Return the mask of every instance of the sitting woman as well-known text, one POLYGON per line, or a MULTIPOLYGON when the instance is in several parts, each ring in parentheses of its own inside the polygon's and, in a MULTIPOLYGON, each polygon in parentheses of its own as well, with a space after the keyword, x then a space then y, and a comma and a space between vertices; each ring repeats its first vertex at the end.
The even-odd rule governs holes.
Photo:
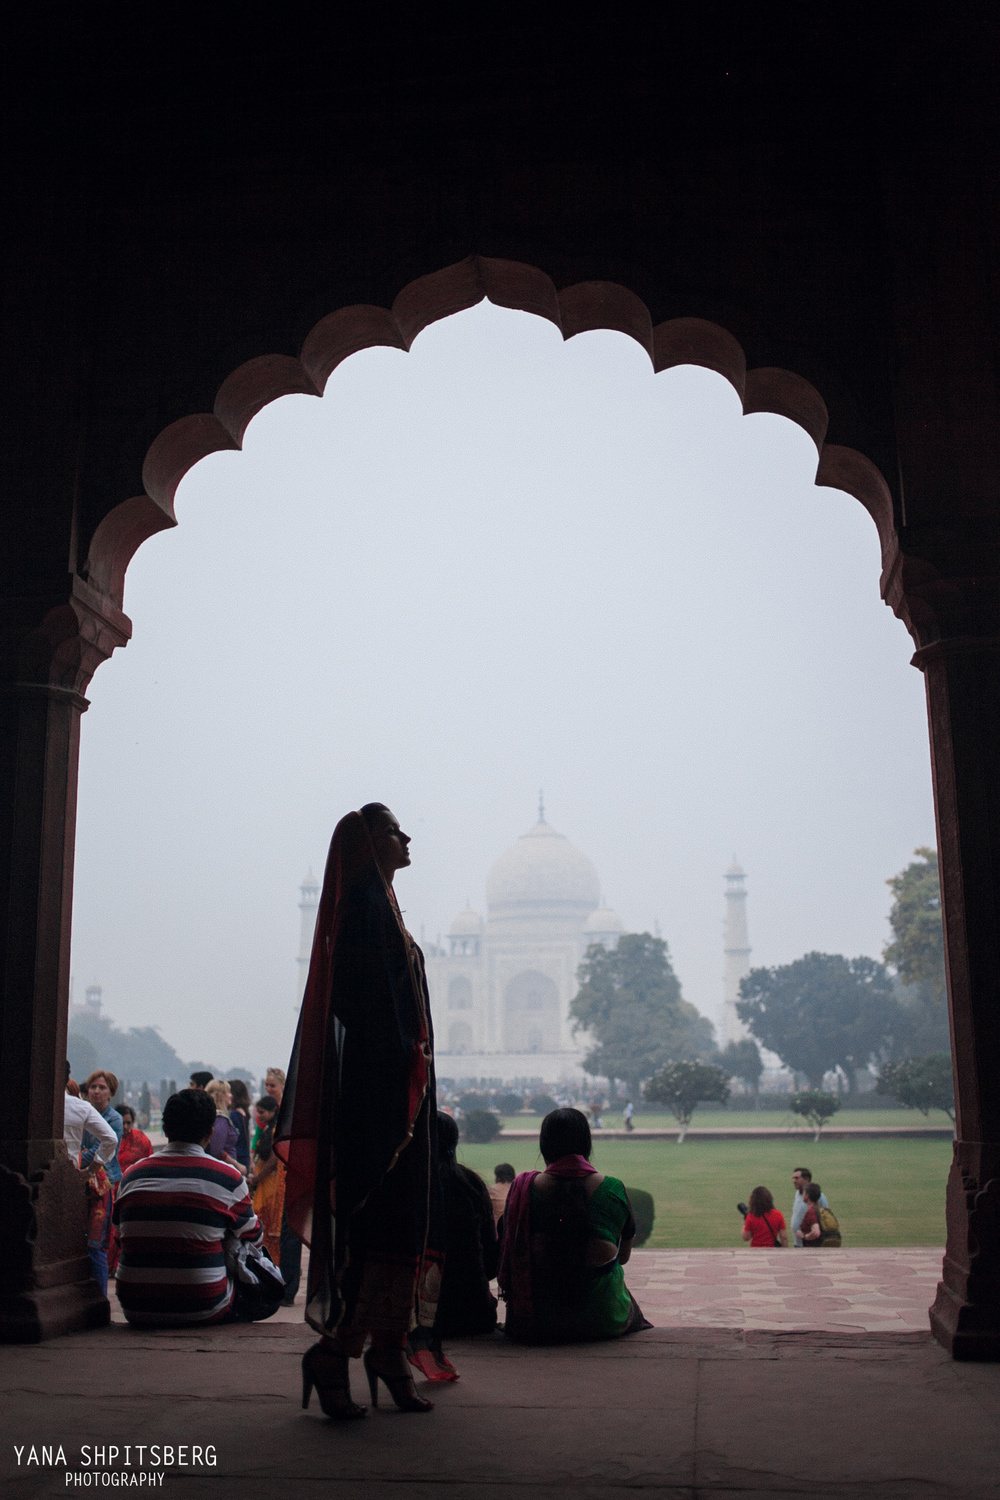
POLYGON ((540 1146, 546 1170, 519 1174, 510 1188, 503 1216, 499 1284, 506 1303, 506 1336, 520 1343, 547 1344, 612 1338, 651 1327, 625 1285, 623 1269, 631 1254, 635 1225, 625 1188, 618 1179, 598 1173, 589 1162, 592 1147, 590 1128, 585 1116, 574 1108, 560 1108, 548 1114, 541 1125, 540 1146))
POLYGON ((446 1338, 491 1332, 496 1326, 496 1300, 490 1290, 490 1282, 497 1273, 498 1248, 492 1203, 486 1186, 477 1174, 456 1161, 459 1128, 451 1117, 442 1114, 437 1117, 439 1165, 445 1223, 445 1260, 435 1327, 446 1338))

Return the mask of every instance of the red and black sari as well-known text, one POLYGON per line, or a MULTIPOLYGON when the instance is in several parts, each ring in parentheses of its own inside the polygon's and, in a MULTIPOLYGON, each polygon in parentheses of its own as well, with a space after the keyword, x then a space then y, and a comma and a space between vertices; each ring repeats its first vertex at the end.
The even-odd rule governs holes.
POLYGON ((404 927, 392 888, 382 875, 363 816, 352 811, 335 828, 327 863, 307 982, 275 1136, 275 1151, 287 1165, 285 1201, 289 1224, 311 1249, 305 1320, 321 1334, 337 1331, 360 1346, 367 1332, 401 1342, 413 1327, 433 1325, 443 1262, 431 1021, 422 955, 404 927))

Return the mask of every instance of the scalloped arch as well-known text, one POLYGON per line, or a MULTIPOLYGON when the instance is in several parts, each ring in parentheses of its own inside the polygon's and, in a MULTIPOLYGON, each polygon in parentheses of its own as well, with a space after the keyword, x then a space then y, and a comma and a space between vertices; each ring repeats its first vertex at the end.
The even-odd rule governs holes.
POLYGON ((354 352, 379 345, 408 351, 417 335, 431 324, 485 300, 549 319, 567 339, 585 331, 608 329, 629 335, 646 351, 655 372, 687 363, 707 368, 727 378, 742 400, 744 413, 771 412, 791 419, 810 435, 820 455, 815 484, 843 489, 864 504, 877 527, 882 547, 884 581, 896 555, 897 543, 890 490, 878 468, 860 451, 824 443, 829 417, 817 388, 792 371, 774 368, 748 369, 740 343, 725 328, 696 317, 675 318, 654 327, 647 305, 627 287, 604 281, 581 282, 560 291, 542 270, 524 263, 474 256, 413 281, 401 290, 390 309, 372 305, 349 305, 322 318, 307 334, 298 357, 276 354, 258 356, 235 369, 219 388, 212 413, 195 413, 169 424, 150 445, 143 467, 144 493, 121 502, 106 515, 94 533, 84 570, 88 581, 122 605, 126 568, 143 540, 175 524, 174 499, 179 482, 196 463, 214 451, 239 449, 250 421, 266 406, 285 394, 321 395, 333 370, 354 352))

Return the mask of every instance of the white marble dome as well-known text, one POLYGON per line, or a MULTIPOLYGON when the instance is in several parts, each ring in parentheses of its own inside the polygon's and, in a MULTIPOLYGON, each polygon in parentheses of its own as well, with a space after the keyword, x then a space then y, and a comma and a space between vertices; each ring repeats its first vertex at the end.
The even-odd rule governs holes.
POLYGON ((456 915, 449 929, 449 937, 480 936, 484 927, 482 917, 476 912, 467 908, 456 915))
POLYGON ((590 914, 584 925, 584 931, 589 934, 607 935, 624 933, 624 925, 621 919, 614 910, 602 905, 590 914))
POLYGON ((599 904, 600 888, 597 872, 587 857, 547 823, 540 821, 498 858, 489 873, 486 884, 488 912, 491 921, 541 917, 564 917, 582 923, 599 904))

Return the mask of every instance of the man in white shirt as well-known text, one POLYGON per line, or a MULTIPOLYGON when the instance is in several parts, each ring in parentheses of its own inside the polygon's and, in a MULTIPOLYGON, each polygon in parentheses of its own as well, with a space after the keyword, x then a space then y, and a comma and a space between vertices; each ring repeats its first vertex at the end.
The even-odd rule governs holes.
MULTIPOLYGON (((812 1180, 812 1173, 808 1168, 794 1168, 792 1179, 795 1189, 789 1229, 790 1233, 789 1243, 796 1248, 802 1248, 796 1236, 809 1206, 805 1193, 812 1180)), ((826 1208, 830 1207, 824 1194, 820 1193, 819 1206, 826 1208)))
POLYGON ((67 1094, 65 1098, 64 1137, 70 1159, 75 1166, 79 1166, 83 1132, 86 1130, 99 1141, 96 1160, 103 1164, 110 1161, 117 1153, 118 1141, 116 1133, 94 1106, 84 1099, 67 1094))

